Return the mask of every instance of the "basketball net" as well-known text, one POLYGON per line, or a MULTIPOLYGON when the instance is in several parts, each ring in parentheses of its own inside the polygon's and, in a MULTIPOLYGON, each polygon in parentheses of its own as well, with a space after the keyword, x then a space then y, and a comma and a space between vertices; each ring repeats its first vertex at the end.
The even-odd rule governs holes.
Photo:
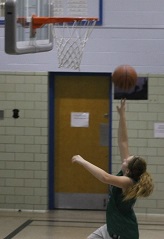
MULTIPOLYGON (((80 66, 84 49, 86 42, 87 42, 98 19, 96 18, 73 17, 38 17, 34 15, 32 16, 31 33, 32 37, 34 38, 36 34, 36 29, 41 27, 47 24, 52 24, 52 32, 56 46, 57 50, 58 64, 59 68, 62 67, 73 69, 77 70, 78 68, 80 71, 80 66)), ((19 21, 22 22, 22 20, 20 17, 19 21)))
POLYGON ((80 66, 83 54, 84 48, 88 39, 89 38, 96 23, 96 20, 74 20, 73 24, 67 23, 69 22, 57 23, 53 24, 53 35, 57 51, 58 63, 58 67, 61 68, 67 68, 76 70, 80 70, 80 66))

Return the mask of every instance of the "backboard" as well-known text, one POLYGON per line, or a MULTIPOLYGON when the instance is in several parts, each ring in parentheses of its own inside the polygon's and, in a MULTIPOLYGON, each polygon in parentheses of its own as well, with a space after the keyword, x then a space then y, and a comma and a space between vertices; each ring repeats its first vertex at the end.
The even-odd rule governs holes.
POLYGON ((53 43, 52 24, 46 24, 41 27, 36 29, 36 32, 32 31, 32 16, 36 15, 38 17, 94 17, 98 18, 97 25, 101 25, 102 15, 102 0, 6 0, 5 5, 5 52, 8 54, 18 54, 35 53, 45 51, 50 51, 53 47, 53 43))
POLYGON ((51 32, 51 25, 46 25, 41 28, 37 29, 36 35, 31 35, 31 27, 30 29, 31 19, 32 15, 43 16, 50 16, 51 6, 50 0, 6 0, 5 5, 5 52, 9 54, 19 54, 34 53, 51 50, 53 47, 53 38, 51 32))
POLYGON ((4 24, 4 14, 5 4, 5 0, 0 0, 0 25, 4 24))
POLYGON ((102 23, 102 0, 53 0, 51 1, 53 4, 52 10, 53 12, 53 16, 60 17, 62 16, 67 17, 95 17, 99 19, 96 24, 97 25, 101 25, 102 23))

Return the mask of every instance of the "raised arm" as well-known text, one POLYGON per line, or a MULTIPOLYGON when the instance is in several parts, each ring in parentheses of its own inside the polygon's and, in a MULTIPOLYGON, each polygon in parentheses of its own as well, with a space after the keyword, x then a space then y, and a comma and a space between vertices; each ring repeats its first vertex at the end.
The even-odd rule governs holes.
POLYGON ((128 139, 127 127, 126 122, 126 117, 125 112, 126 100, 124 99, 122 99, 120 105, 121 106, 117 106, 117 111, 119 115, 119 119, 118 132, 118 145, 120 153, 121 158, 122 162, 124 159, 129 157, 128 139))

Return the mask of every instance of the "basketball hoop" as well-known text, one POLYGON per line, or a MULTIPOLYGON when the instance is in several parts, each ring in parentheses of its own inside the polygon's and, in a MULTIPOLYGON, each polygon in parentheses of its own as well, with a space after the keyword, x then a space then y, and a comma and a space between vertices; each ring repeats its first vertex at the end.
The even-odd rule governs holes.
POLYGON ((53 24, 52 31, 52 32, 56 46, 57 51, 58 63, 58 67, 61 68, 68 68, 76 70, 80 70, 80 66, 83 54, 84 48, 87 42, 98 19, 96 18, 73 17, 41 17, 33 16, 32 19, 32 28, 34 32, 37 28, 38 28, 43 26, 47 24, 53 24))

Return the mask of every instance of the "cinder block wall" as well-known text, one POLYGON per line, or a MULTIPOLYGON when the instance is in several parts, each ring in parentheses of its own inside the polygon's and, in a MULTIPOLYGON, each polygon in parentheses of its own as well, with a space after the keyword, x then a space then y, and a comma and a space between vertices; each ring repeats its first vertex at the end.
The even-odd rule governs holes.
MULTIPOLYGON (((164 176, 164 138, 154 138, 154 123, 164 122, 164 76, 160 75, 149 75, 149 97, 147 101, 141 101, 127 100, 127 122, 129 137, 129 141, 130 153, 135 155, 139 155, 143 156, 146 160, 148 165, 148 171, 152 174, 154 181, 155 185, 155 189, 153 194, 147 199, 139 199, 136 205, 136 212, 140 213, 159 214, 164 214, 164 176)), ((115 173, 119 170, 120 166, 120 158, 118 153, 117 140, 117 136, 118 116, 116 110, 116 106, 119 102, 118 100, 114 100, 113 103, 113 167, 113 173, 115 173)))
MULTIPOLYGON (((159 75, 164 73, 163 67, 164 57, 163 25, 160 24, 164 19, 164 7, 163 0, 154 1, 134 0, 103 0, 103 25, 95 28, 86 46, 81 66, 81 72, 112 72, 117 65, 124 64, 129 64, 135 67, 138 73, 143 74, 149 73, 149 97, 148 101, 134 101, 129 103, 127 109, 131 153, 144 155, 148 162, 148 168, 154 177, 155 181, 155 191, 148 201, 143 200, 139 200, 136 208, 138 212, 157 213, 164 213, 164 195, 163 182, 164 162, 163 158, 164 152, 164 139, 155 139, 153 130, 154 122, 163 122, 164 116, 164 75, 159 75)), ((48 161, 47 144, 48 139, 47 132, 48 123, 47 116, 48 107, 47 100, 48 96, 47 87, 47 72, 52 71, 65 71, 65 69, 58 69, 56 50, 44 53, 13 56, 5 54, 4 49, 4 25, 0 29, 0 53, 1 57, 0 66, 0 110, 4 110, 4 119, 0 121, 0 178, 0 208, 8 208, 15 209, 19 208, 30 209, 47 209, 47 159, 48 161), (12 110, 16 108, 20 110, 20 118, 16 119, 12 119, 12 110), (44 72, 38 74, 32 72, 44 72)), ((119 158, 116 143, 116 129, 118 121, 117 114, 114 109, 118 101, 113 101, 113 171, 116 172, 119 167, 119 158)))
MULTIPOLYGON (((0 110, 4 110, 4 119, 0 119, 0 173, 1 177, 0 184, 0 209, 9 209, 46 210, 48 207, 48 118, 48 78, 47 73, 6 73, 0 72, 0 110), (20 117, 14 120, 12 110, 18 108, 20 117)), ((164 85, 164 76, 160 75, 149 75, 149 98, 145 101, 127 101, 127 122, 128 126, 130 151, 132 154, 141 155, 147 160, 148 168, 154 179, 155 185, 155 190, 149 199, 139 199, 136 205, 136 212, 140 213, 159 214, 164 213, 164 187, 164 179, 163 175, 164 171, 164 138, 154 138, 154 122, 164 122, 164 97, 163 93, 164 85)), ((120 168, 120 158, 118 153, 117 140, 117 136, 118 116, 116 110, 116 105, 120 102, 117 100, 113 100, 113 115, 112 158, 113 162, 112 165, 113 173, 116 173, 120 168)))
POLYGON ((4 110, 4 119, 0 119, 0 179, 0 209, 20 209, 39 210, 47 209, 48 192, 47 173, 47 165, 48 149, 47 151, 48 139, 47 134, 48 122, 47 113, 48 109, 47 96, 48 98, 47 87, 47 73, 6 73, 0 72, 0 110, 4 110), (19 109, 19 118, 13 118, 13 109, 19 109))

